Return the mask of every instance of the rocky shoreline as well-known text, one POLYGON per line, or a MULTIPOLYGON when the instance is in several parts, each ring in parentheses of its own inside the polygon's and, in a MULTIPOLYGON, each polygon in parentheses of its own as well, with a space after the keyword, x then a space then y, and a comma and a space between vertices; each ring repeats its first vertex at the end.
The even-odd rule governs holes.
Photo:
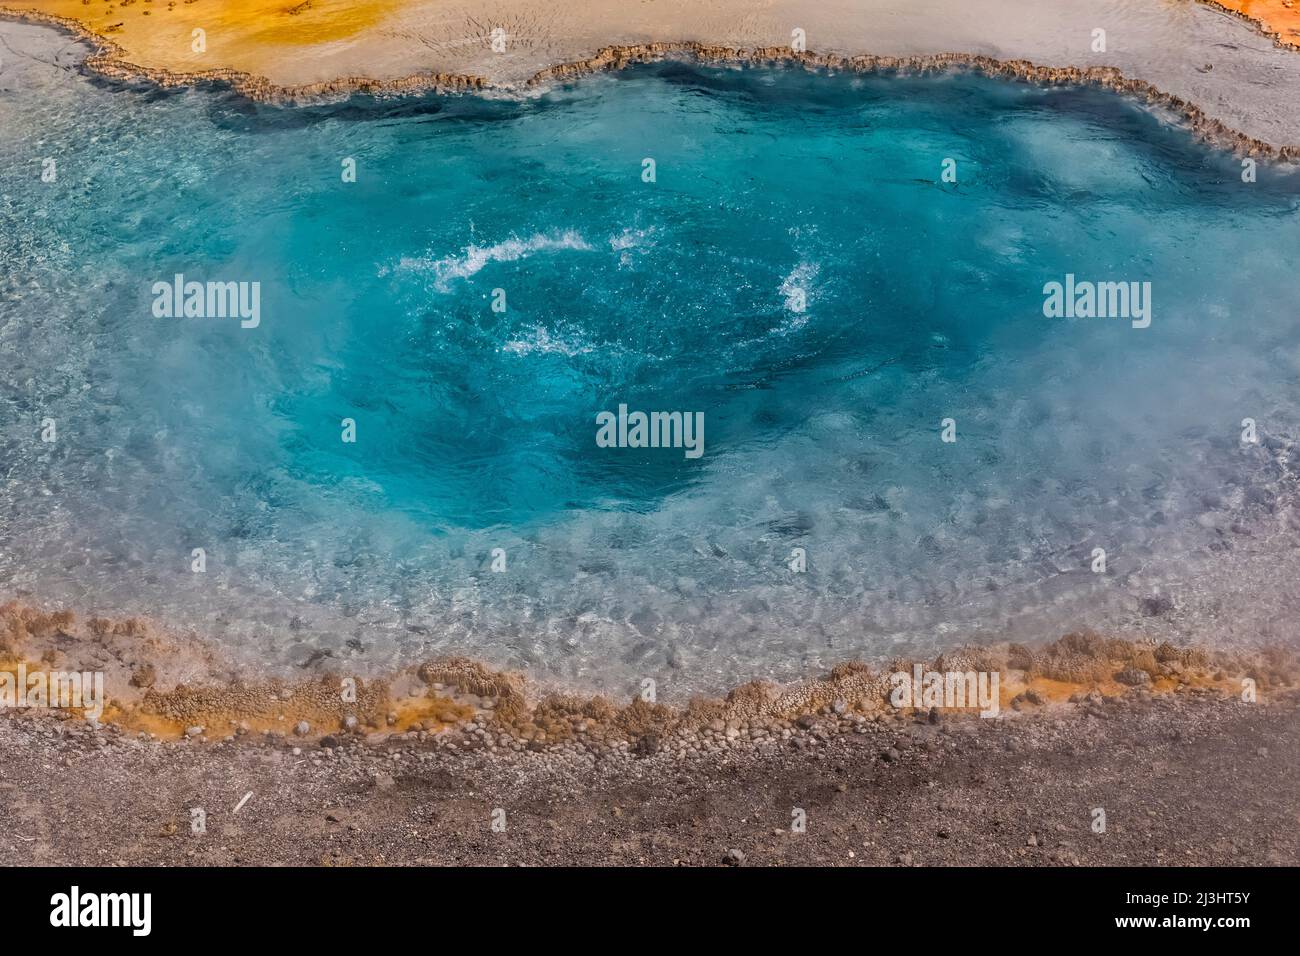
POLYGON ((465 658, 437 658, 383 679, 355 679, 324 658, 298 679, 240 673, 194 635, 176 637, 140 619, 85 618, 9 603, 0 607, 0 672, 102 672, 109 702, 99 720, 53 706, 0 708, 0 821, 31 863, 48 865, 1297 865, 1300 854, 1294 823, 1300 803, 1300 663, 1291 649, 1210 650, 1076 633, 1039 646, 1006 644, 950 651, 932 662, 843 663, 824 676, 786 685, 758 681, 675 708, 639 697, 626 704, 547 688, 465 658), (895 677, 919 665, 937 672, 997 673, 997 714, 895 696, 895 677))
MULTIPOLYGON (((625 703, 538 685, 520 674, 500 671, 465 657, 438 657, 381 678, 363 676, 323 657, 310 664, 308 677, 240 672, 197 635, 177 636, 139 619, 78 618, 70 611, 47 612, 12 601, 0 606, 0 672, 102 673, 107 696, 91 727, 108 724, 147 740, 236 741, 242 738, 329 740, 351 737, 376 745, 400 737, 454 748, 469 745, 522 753, 538 751, 667 753, 683 759, 741 743, 781 745, 819 733, 863 733, 871 726, 907 719, 918 710, 971 717, 985 707, 984 717, 1092 704, 1133 694, 1166 695, 1208 694, 1225 699, 1263 697, 1300 689, 1300 659, 1282 647, 1230 651, 1147 643, 1080 631, 1036 647, 1007 643, 950 650, 932 661, 842 662, 825 675, 785 685, 759 679, 734 688, 723 699, 697 695, 679 707, 657 702, 652 687, 625 703), (921 672, 996 675, 989 701, 934 707, 919 694, 898 696, 896 676, 919 668, 921 672)), ((59 721, 77 723, 81 713, 35 708, 59 721)))
POLYGON ((685 755, 623 744, 603 751, 567 746, 518 751, 492 746, 489 724, 476 719, 453 735, 402 734, 376 745, 350 735, 308 742, 260 737, 202 745, 196 741, 160 742, 114 728, 24 714, 0 722, 0 821, 30 863, 42 865, 1046 865, 1296 865, 1300 860, 1294 824, 1300 773, 1300 696, 1285 690, 1254 706, 1203 691, 1160 696, 1138 689, 1122 696, 1085 695, 1078 703, 1016 719, 951 719, 918 713, 846 728, 826 715, 767 736, 700 735, 704 745, 685 755))
MULTIPOLYGON (((945 52, 901 56, 831 52, 797 52, 788 46, 760 45, 745 47, 691 40, 672 40, 604 45, 592 54, 550 63, 517 79, 495 78, 484 73, 432 69, 393 77, 350 74, 309 83, 283 83, 255 73, 223 67, 198 71, 182 71, 132 62, 124 49, 109 37, 94 31, 78 20, 35 10, 0 6, 0 19, 51 26, 76 36, 91 48, 83 63, 94 74, 125 83, 143 82, 167 89, 217 83, 255 102, 302 105, 334 101, 356 95, 379 96, 468 93, 513 94, 588 75, 671 58, 684 59, 710 66, 784 66, 839 73, 919 75, 963 70, 1003 80, 1050 85, 1087 85, 1107 89, 1173 115, 1201 141, 1242 154, 1288 163, 1300 161, 1300 143, 1255 135, 1220 117, 1201 104, 1115 66, 1046 65, 1029 59, 1000 57, 971 52, 945 52)), ((1260 23, 1221 3, 1212 6, 1257 28, 1260 23)), ((1285 50, 1297 49, 1288 39, 1272 32, 1271 39, 1285 50)), ((1213 64, 1196 68, 1209 76, 1213 64)), ((1300 59, 1293 72, 1300 80, 1300 59)))

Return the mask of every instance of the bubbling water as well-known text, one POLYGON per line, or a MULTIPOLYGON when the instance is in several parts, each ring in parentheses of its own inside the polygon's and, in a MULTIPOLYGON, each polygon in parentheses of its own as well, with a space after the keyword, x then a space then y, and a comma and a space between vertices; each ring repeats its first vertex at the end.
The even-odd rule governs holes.
POLYGON ((1293 444, 1300 422, 1293 252, 1300 244, 1296 175, 1266 168, 1245 185, 1237 163, 1134 105, 1099 91, 1035 88, 967 77, 858 79, 780 71, 715 70, 670 63, 583 81, 524 102, 454 98, 287 109, 253 105, 209 90, 156 95, 106 88, 39 64, 0 104, 0 257, 3 261, 0 390, 0 594, 30 594, 91 612, 144 614, 196 630, 273 669, 320 657, 378 670, 448 651, 621 691, 651 676, 667 694, 716 689, 757 676, 791 677, 835 661, 984 640, 1049 638, 1081 625, 1204 640, 1295 639, 1295 598, 1272 577, 1295 567, 1293 444), (149 288, 177 274, 199 281, 260 282, 260 323, 154 316, 149 288), (1068 275, 1150 285, 1148 328, 1115 319, 1044 317, 1044 285, 1068 275), (705 453, 597 441, 597 414, 623 406, 703 416, 705 453), (59 156, 57 182, 30 175, 31 156, 59 156), (1257 422, 1259 441, 1241 441, 1243 420, 1257 422))

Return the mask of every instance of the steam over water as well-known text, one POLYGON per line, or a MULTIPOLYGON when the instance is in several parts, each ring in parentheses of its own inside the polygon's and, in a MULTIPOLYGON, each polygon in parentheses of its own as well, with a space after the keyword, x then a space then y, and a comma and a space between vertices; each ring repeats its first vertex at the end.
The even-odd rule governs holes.
POLYGON ((375 670, 449 651, 620 692, 651 676, 666 694, 715 689, 759 675, 790 677, 839 660, 983 640, 1049 638, 1081 626, 1199 640, 1294 640, 1295 452, 1300 430, 1300 316, 1297 312, 1300 179, 1266 166, 1246 185, 1239 162, 1111 94, 956 78, 861 78, 665 65, 591 79, 522 102, 456 98, 295 109, 254 106, 213 90, 160 93, 106 88, 72 71, 5 55, 0 109, 0 598, 27 595, 87 612, 147 614, 206 635, 271 668, 302 662, 318 650, 375 670), (619 408, 704 414, 703 457, 672 449, 597 448, 596 415, 619 408), (1081 281, 1151 282, 1149 328, 1118 318, 1045 318, 1043 286, 1072 274, 1081 281), (152 284, 185 279, 260 283, 260 320, 154 317, 152 284), (1259 443, 1241 442, 1244 418, 1256 420, 1259 443), (807 573, 789 570, 793 550, 805 549, 807 573), (206 550, 206 573, 191 572, 193 548, 206 550), (957 183, 941 182, 945 157, 956 160, 957 183), (1093 574, 1094 548, 1106 549, 1107 573, 1093 574), (57 180, 41 181, 44 157, 56 159, 57 180), (346 157, 356 159, 356 183, 341 180, 346 157))

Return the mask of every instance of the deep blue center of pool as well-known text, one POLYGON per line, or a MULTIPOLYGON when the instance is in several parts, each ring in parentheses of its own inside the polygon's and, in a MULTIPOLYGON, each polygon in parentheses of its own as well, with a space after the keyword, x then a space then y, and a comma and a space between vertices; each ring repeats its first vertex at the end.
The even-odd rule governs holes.
POLYGON ((1263 166, 1248 184, 1238 158, 1193 143, 1186 133, 1110 93, 1004 84, 976 78, 858 78, 666 64, 588 80, 521 102, 455 98, 295 109, 255 106, 210 90, 158 95, 103 87, 66 73, 0 98, 0 453, 3 457, 0 589, 172 618, 274 661, 301 659, 312 648, 384 662, 447 649, 599 682, 676 672, 694 687, 910 645, 1032 635, 1122 620, 1146 592, 1126 577, 1212 549, 1226 522, 1248 521, 1287 492, 1267 447, 1239 441, 1246 417, 1266 436, 1297 434, 1300 347, 1295 260, 1300 238, 1296 175, 1263 166), (186 279, 260 282, 260 324, 152 315, 152 282, 186 279), (597 413, 629 409, 704 413, 704 453, 596 446, 597 413), (1112 318, 1045 318, 1043 286, 1065 279, 1151 282, 1150 327, 1112 318), (1094 548, 1108 551, 1108 577, 1091 573, 1094 548), (191 573, 193 548, 206 549, 207 573, 191 573), (56 159, 57 180, 41 181, 44 157, 56 159), (57 441, 40 441, 45 419, 56 421, 57 441), (808 572, 789 569, 802 548, 808 572))

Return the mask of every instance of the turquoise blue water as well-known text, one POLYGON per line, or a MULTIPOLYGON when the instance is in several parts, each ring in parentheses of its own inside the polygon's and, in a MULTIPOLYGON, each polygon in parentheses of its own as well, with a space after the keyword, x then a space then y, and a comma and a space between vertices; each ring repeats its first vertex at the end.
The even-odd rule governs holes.
MULTIPOLYGON (((1143 600, 1201 579, 1245 546, 1293 549, 1291 442, 1300 432, 1296 251, 1300 246, 1300 177, 1265 165, 1247 185, 1237 158, 1200 145, 1165 119, 1101 91, 1037 88, 972 78, 858 78, 667 64, 589 79, 524 100, 436 98, 293 109, 255 106, 214 89, 165 93, 107 87, 71 71, 7 57, 0 106, 0 595, 29 594, 90 610, 150 614, 213 636, 274 667, 320 651, 376 668, 449 650, 617 689, 649 675, 670 689, 711 689, 762 674, 786 676, 847 657, 1005 637, 1050 637, 1074 627, 1157 627, 1181 638, 1228 625, 1209 616, 1149 617, 1143 600), (153 316, 151 284, 173 277, 261 283, 261 322, 153 316), (623 403, 634 410, 703 412, 706 450, 597 448, 595 415, 623 403), (1151 282, 1151 321, 1044 318, 1043 285, 1065 278, 1151 282), (1259 444, 1240 442, 1245 417, 1258 420, 1259 444), (794 548, 806 550, 807 573, 788 569, 794 548), (1107 550, 1107 573, 1091 573, 1096 547, 1107 550), (42 158, 56 158, 57 180, 42 182, 42 158), (956 160, 957 183, 941 182, 944 158, 956 160), (941 441, 942 419, 955 419, 957 441, 941 441), (356 183, 342 181, 343 158, 356 159, 356 183), (493 548, 505 549, 506 573, 491 571, 493 548), (191 572, 192 549, 202 547, 208 570, 191 572), (41 442, 42 420, 56 421, 57 441, 41 442), (342 419, 356 421, 356 443, 341 440, 342 419)), ((1274 606, 1245 630, 1289 628, 1274 606)))

